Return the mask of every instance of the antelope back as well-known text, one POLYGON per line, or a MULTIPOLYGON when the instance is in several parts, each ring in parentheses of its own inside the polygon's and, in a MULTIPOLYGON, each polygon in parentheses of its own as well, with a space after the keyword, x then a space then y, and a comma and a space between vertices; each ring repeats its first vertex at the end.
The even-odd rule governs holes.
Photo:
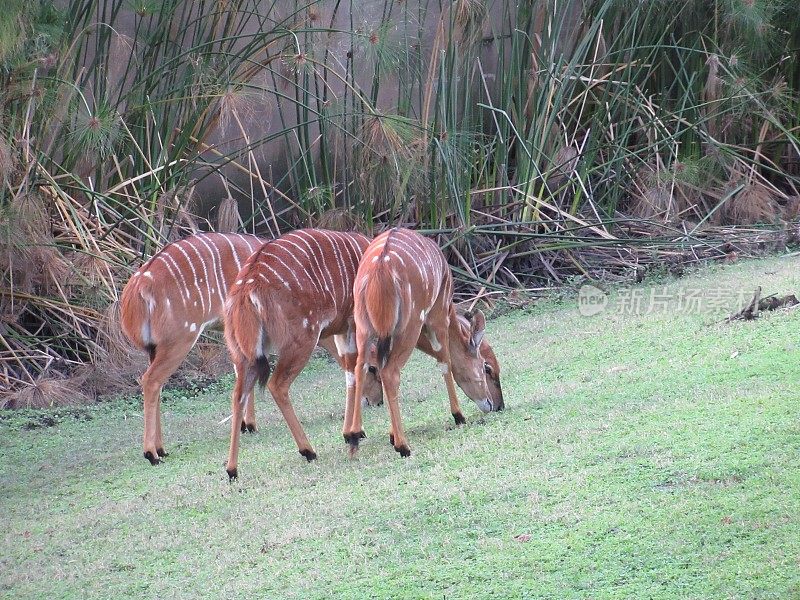
POLYGON ((369 241, 363 234, 313 229, 300 229, 265 243, 249 258, 231 287, 226 312, 226 329, 230 329, 230 339, 247 358, 252 360, 271 348, 282 347, 300 332, 316 335, 318 339, 343 331, 353 312, 353 285, 360 258, 369 241), (264 338, 261 328, 253 330, 252 323, 262 322, 269 339, 264 338))
POLYGON ((378 338, 390 335, 398 327, 404 327, 413 316, 415 320, 424 321, 437 299, 449 304, 452 293, 452 280, 448 266, 442 252, 434 242, 410 230, 395 228, 376 237, 365 252, 359 269, 356 288, 363 297, 360 302, 378 338))
POLYGON ((221 318, 227 290, 242 266, 262 241, 255 236, 240 234, 199 233, 169 244, 156 254, 134 273, 123 291, 121 301, 121 318, 123 330, 134 345, 144 349, 174 338, 199 335, 203 328, 221 318))

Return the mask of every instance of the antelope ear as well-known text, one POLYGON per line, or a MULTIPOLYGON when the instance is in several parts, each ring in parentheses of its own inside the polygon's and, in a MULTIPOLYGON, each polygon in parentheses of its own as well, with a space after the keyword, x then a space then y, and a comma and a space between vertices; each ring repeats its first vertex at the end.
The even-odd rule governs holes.
POLYGON ((477 310, 472 316, 470 320, 470 345, 473 349, 477 349, 480 345, 485 333, 485 316, 481 310, 477 310))

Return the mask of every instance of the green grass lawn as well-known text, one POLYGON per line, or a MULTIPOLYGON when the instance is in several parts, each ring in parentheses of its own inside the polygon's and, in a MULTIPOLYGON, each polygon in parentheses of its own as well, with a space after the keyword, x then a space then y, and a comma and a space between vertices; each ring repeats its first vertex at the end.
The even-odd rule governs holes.
POLYGON ((387 443, 388 416, 384 407, 364 411, 367 437, 356 460, 350 460, 340 434, 345 379, 330 361, 315 358, 293 388, 294 405, 320 458, 309 465, 299 454, 272 400, 259 402, 259 434, 243 437, 239 480, 229 485, 223 465, 227 452, 230 377, 192 398, 178 391, 164 394, 165 439, 170 455, 165 464, 153 468, 139 454, 142 423, 139 399, 124 399, 68 413, 0 413, 0 515, 0 596, 36 598, 195 598, 800 598, 800 310, 770 313, 755 322, 719 323, 759 283, 767 293, 800 292, 800 257, 781 257, 704 270, 683 279, 636 287, 644 315, 627 315, 618 310, 632 295, 615 289, 605 313, 581 317, 572 298, 510 313, 490 321, 488 331, 502 365, 507 411, 483 416, 465 399, 466 427, 454 429, 441 376, 432 359, 416 355, 402 373, 402 407, 413 455, 403 460, 387 443), (705 306, 682 309, 687 290, 702 297, 705 306), (30 429, 47 416, 57 424, 30 429))

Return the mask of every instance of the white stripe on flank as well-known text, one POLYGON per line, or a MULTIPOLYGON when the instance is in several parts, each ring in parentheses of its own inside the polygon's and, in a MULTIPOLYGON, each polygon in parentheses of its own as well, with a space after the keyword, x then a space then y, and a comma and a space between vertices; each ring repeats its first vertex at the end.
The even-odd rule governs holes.
POLYGON ((345 302, 349 294, 347 294, 347 284, 349 279, 346 275, 343 262, 339 250, 339 242, 325 231, 320 231, 320 234, 324 236, 330 242, 337 264, 340 274, 340 281, 342 282, 343 294, 342 301, 345 302))
POLYGON ((301 230, 293 232, 308 248, 320 273, 320 279, 323 284, 324 288, 329 294, 334 305, 337 305, 335 297, 332 290, 333 284, 331 275, 327 268, 324 268, 325 264, 325 258, 320 245, 313 235, 306 231, 301 230), (305 234, 313 241, 317 249, 316 253, 304 236, 299 234, 305 234), (324 278, 326 273, 328 274, 328 279, 324 278))
POLYGON ((224 279, 224 275, 221 274, 222 269, 221 268, 222 259, 217 246, 213 241, 204 239, 205 236, 198 236, 199 239, 209 251, 212 261, 212 269, 216 283, 216 289, 221 307, 224 303, 224 298, 223 291, 226 291, 228 286, 224 279))
POLYGON ((270 258, 277 261, 289 272, 296 282, 298 291, 302 291, 303 287, 298 277, 294 270, 289 267, 277 254, 271 252, 270 258))
POLYGON ((190 237, 185 238, 186 245, 190 247, 198 257, 198 260, 202 266, 204 276, 200 283, 205 289, 208 295, 208 311, 213 313, 213 304, 211 294, 211 283, 208 275, 208 271, 204 256, 203 255, 193 242, 196 239, 200 241, 196 235, 194 238, 190 237))
POLYGON ((253 252, 253 247, 251 243, 252 237, 253 236, 246 236, 242 234, 237 233, 233 235, 235 235, 239 237, 241 239, 247 244, 249 253, 252 254, 253 252))
MULTIPOLYGON (((257 264, 269 270, 286 288, 290 288, 289 283, 274 269, 268 264, 262 261, 257 264)), ((268 281, 269 281, 269 278, 264 278, 268 281)))
POLYGON ((354 279, 356 274, 361 253, 357 252, 355 254, 355 259, 354 261, 353 248, 353 242, 352 237, 344 233, 340 233, 343 239, 343 245, 346 251, 346 252, 350 266, 348 281, 348 292, 352 293, 352 287, 351 283, 354 279))
POLYGON ((409 233, 403 236, 419 250, 419 255, 427 265, 430 273, 435 273, 436 269, 431 259, 432 250, 431 246, 434 244, 426 238, 409 233))
POLYGON ((181 294, 179 289, 179 295, 185 309, 187 306, 187 301, 190 295, 185 279, 177 264, 171 256, 167 252, 163 252, 157 256, 157 257, 166 267, 176 284, 178 284, 178 280, 180 275, 180 281, 183 286, 185 294, 181 294), (173 267, 170 263, 171 260, 175 266, 175 271, 173 267))
POLYGON ((417 243, 420 248, 422 253, 430 267, 435 282, 434 293, 441 287, 443 273, 443 268, 449 268, 442 264, 442 260, 441 251, 433 241, 427 238, 419 236, 414 236, 417 243))
POLYGON ((428 291, 429 283, 428 277, 426 271, 426 269, 423 264, 417 256, 415 251, 404 241, 395 237, 392 241, 397 243, 400 247, 400 250, 412 259, 417 268, 419 274, 425 283, 426 291, 428 291))
POLYGON ((351 234, 343 234, 348 246, 352 250, 352 254, 354 261, 354 273, 356 271, 361 258, 362 257, 368 243, 363 247, 359 243, 359 239, 351 234))
POLYGON ((307 262, 303 262, 292 252, 287 249, 287 251, 292 257, 303 269, 306 275, 319 293, 322 293, 322 288, 319 284, 316 279, 308 270, 310 266, 310 257, 307 251, 292 241, 282 237, 280 241, 285 242, 291 245, 299 251, 303 253, 307 262))
POLYGON ((309 259, 309 266, 313 270, 315 265, 319 275, 317 279, 325 290, 330 291, 327 282, 324 278, 318 258, 311 246, 304 237, 299 235, 299 230, 286 235, 284 238, 294 237, 304 244, 308 250, 308 255, 314 262, 314 266, 309 259))
POLYGON ((233 243, 228 235, 223 235, 223 238, 230 248, 231 250, 232 256, 236 264, 237 273, 240 271, 242 266, 240 260, 237 250, 233 243))
POLYGON ((193 263, 188 254, 177 242, 174 246, 185 257, 192 272, 194 281, 194 285, 197 290, 201 307, 203 314, 206 314, 205 304, 203 298, 200 286, 198 280, 197 272, 193 263))
MULTIPOLYGON (((308 270, 309 264, 300 260, 292 250, 281 244, 277 247, 286 252, 297 265, 302 269, 305 276, 308 279, 315 285, 314 278, 308 270)), ((293 275, 298 286, 302 290, 303 288, 303 284, 297 276, 297 270, 289 267, 280 256, 274 255, 276 260, 277 260, 293 275)), ((302 251, 296 244, 290 241, 281 239, 279 242, 286 242, 302 251)))
POLYGON ((405 268, 405 262, 399 253, 393 250, 389 250, 389 254, 393 255, 400 261, 401 265, 405 268))

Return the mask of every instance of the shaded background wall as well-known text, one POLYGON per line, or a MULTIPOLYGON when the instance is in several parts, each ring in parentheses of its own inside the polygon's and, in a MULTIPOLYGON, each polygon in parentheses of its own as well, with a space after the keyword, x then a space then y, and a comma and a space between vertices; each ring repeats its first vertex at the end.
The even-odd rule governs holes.
MULTIPOLYGON (((520 14, 507 2, 462 1, 453 3, 369 0, 364 2, 328 0, 307 4, 290 0, 174 3, 104 1, 95 3, 59 1, 59 7, 72 12, 81 4, 85 36, 76 74, 90 113, 103 112, 103 106, 118 114, 130 113, 143 97, 129 92, 143 81, 156 38, 168 63, 159 82, 149 82, 148 99, 159 95, 164 103, 188 93, 204 97, 214 114, 202 136, 191 136, 200 151, 189 177, 194 181, 194 211, 210 216, 228 194, 235 198, 246 222, 265 197, 271 196, 273 213, 286 209, 292 200, 309 200, 318 210, 372 201, 378 210, 412 201, 415 193, 426 193, 419 180, 425 160, 419 155, 438 113, 448 113, 449 123, 439 122, 440 135, 463 128, 465 118, 475 130, 475 103, 496 104, 500 52, 508 53, 520 14), (80 72, 92 73, 95 61, 103 63, 101 80, 80 72), (441 87, 451 87, 450 106, 442 106, 441 87), (219 154, 236 158, 227 166, 219 154), (468 111, 463 101, 464 96, 473 98, 468 111)), ((562 32, 567 39, 580 12, 572 1, 558 7, 571 24, 562 32)), ((544 26, 543 15, 526 14, 525 33, 537 37, 544 26)), ((88 151, 79 169, 87 179, 98 166, 88 151)), ((272 225, 284 223, 264 212, 260 217, 272 225)), ((178 115, 161 114, 165 121, 178 115)))

